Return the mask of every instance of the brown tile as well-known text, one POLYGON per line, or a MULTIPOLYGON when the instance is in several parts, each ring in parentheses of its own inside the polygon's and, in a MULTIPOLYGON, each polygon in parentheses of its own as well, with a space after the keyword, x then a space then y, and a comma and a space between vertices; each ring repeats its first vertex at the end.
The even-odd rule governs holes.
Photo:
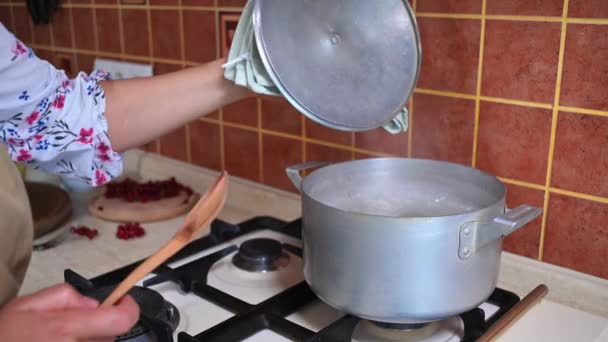
POLYGON ((305 123, 306 127, 306 136, 313 139, 323 141, 345 145, 350 146, 352 142, 353 136, 351 132, 340 131, 330 128, 324 126, 312 121, 313 120, 306 119, 305 123))
POLYGON ((90 4, 94 1, 92 0, 71 0, 71 3, 75 4, 79 3, 77 4, 90 4))
POLYGON ((157 153, 157 145, 156 140, 154 140, 150 142, 139 147, 141 149, 148 152, 157 153))
POLYGON ((185 127, 181 127, 170 133, 160 138, 160 152, 161 154, 170 158, 187 161, 186 133, 185 127))
POLYGON ((220 131, 219 125, 211 123, 199 121, 195 121, 190 124, 190 141, 192 162, 197 165, 217 170, 221 170, 221 154, 220 131))
POLYGON ((228 11, 223 12, 219 12, 219 25, 220 53, 220 57, 227 57, 239 22, 241 14, 240 12, 228 11))
POLYGON ((118 0, 93 0, 95 4, 117 4, 118 2, 118 0))
POLYGON ((553 187, 599 196, 608 197, 608 117, 602 117, 560 112, 558 118, 551 182, 553 187))
POLYGON ((179 0, 149 0, 149 3, 152 5, 159 5, 172 6, 179 5, 179 0))
POLYGON ((213 11, 204 11, 184 10, 183 14, 184 26, 185 59, 192 62, 205 63, 216 59, 216 43, 215 16, 213 11))
POLYGON ((544 248, 544 261, 603 278, 608 279, 608 233, 608 205, 600 203, 555 194, 551 194, 549 202, 548 214, 544 248))
POLYGON ((174 64, 162 63, 156 62, 158 63, 154 63, 154 75, 160 75, 169 73, 177 71, 182 69, 182 66, 178 64, 174 64))
MULTIPOLYGON (((509 252, 535 259, 538 257, 540 242, 542 215, 541 215, 526 225, 520 228, 505 238, 503 242, 503 249, 509 252)), ((544 203, 544 191, 508 184, 506 184, 507 192, 506 200, 508 209, 512 209, 520 205, 526 204, 542 208, 544 203)))
POLYGON ((258 144, 258 133, 230 127, 224 127, 224 141, 225 163, 226 170, 232 175, 256 181, 260 181, 259 166, 260 160, 258 144))
POLYGON ((257 98, 251 98, 231 104, 223 108, 223 119, 228 122, 236 123, 249 126, 257 127, 257 98))
POLYGON ((363 159, 376 158, 376 156, 369 154, 365 153, 355 152, 354 159, 357 160, 363 159))
POLYGON ((50 50, 42 49, 40 49, 36 51, 36 56, 37 54, 38 58, 49 62, 50 63, 52 63, 53 59, 53 52, 50 50))
POLYGON ((442 160, 470 165, 472 157, 474 121, 475 111, 475 101, 421 94, 416 94, 414 100, 414 121, 412 129, 412 153, 414 157, 442 160))
POLYGON ((214 0, 182 0, 182 6, 213 6, 214 4, 214 0))
POLYGON ((11 7, 7 6, 0 6, 0 23, 6 27, 6 29, 14 33, 14 28, 11 11, 11 7))
POLYGON ((604 0, 569 0, 569 8, 568 15, 569 17, 588 18, 608 18, 608 2, 604 0))
POLYGON ((567 29, 564 66, 562 80, 560 104, 569 106, 604 110, 608 110, 608 99, 605 92, 608 87, 608 36, 605 25, 590 25, 570 24, 567 29))
POLYGON ((123 30, 125 43, 125 54, 149 56, 150 50, 149 52, 148 30, 148 21, 147 12, 142 10, 135 10, 123 9, 122 12, 123 30))
POLYGON ((333 163, 352 160, 352 152, 347 150, 317 144, 313 143, 306 143, 306 152, 305 161, 316 161, 335 162, 333 163))
POLYGON ((90 8, 72 8, 72 18, 74 25, 75 43, 77 49, 94 50, 95 48, 95 36, 93 24, 93 10, 90 8))
POLYGON ((174 59, 181 59, 180 26, 179 13, 175 10, 151 10, 152 34, 154 56, 158 57, 174 59))
POLYGON ((480 109, 479 131, 477 151, 477 167, 497 176, 520 180, 544 185, 546 177, 552 114, 551 110, 533 108, 496 103, 482 102, 480 109))
POLYGON ((247 0, 217 0, 218 6, 223 7, 244 7, 246 4, 247 0))
POLYGON ((263 156, 264 184, 279 188, 285 190, 294 192, 298 191, 289 180, 285 172, 286 167, 298 164, 303 161, 303 156, 302 152, 303 146, 301 140, 291 139, 264 134, 263 137, 263 156))
POLYGON ((37 25, 33 25, 33 31, 32 38, 34 43, 40 45, 51 46, 51 26, 47 24, 39 24, 37 25))
POLYGON ((488 0, 486 12, 488 14, 513 15, 547 16, 562 16, 564 0, 511 0, 507 1, 503 0, 488 0))
POLYGON ((301 114, 296 110, 285 100, 277 98, 275 98, 268 100, 266 99, 262 100, 262 127, 265 129, 301 136, 302 132, 302 121, 301 114))
POLYGON ((53 32, 54 44, 56 47, 71 48, 73 47, 71 32, 71 25, 70 21, 71 15, 71 8, 61 8, 53 14, 51 27, 53 32))
POLYGON ((15 36, 23 42, 27 44, 31 43, 33 38, 32 31, 30 25, 31 18, 28 13, 26 7, 18 6, 13 8, 14 20, 14 31, 15 36))
POLYGON ((78 69, 88 74, 92 72, 93 71, 94 63, 96 57, 92 55, 81 54, 77 54, 78 69))
POLYGON ((417 86, 421 88, 428 88, 438 90, 466 93, 475 93, 476 89, 479 52, 480 32, 481 24, 479 20, 441 19, 435 18, 419 18, 418 21, 420 29, 422 49, 422 63, 420 77, 417 86))
POLYGON ((488 96, 547 103, 552 103, 554 98, 561 27, 560 23, 488 20, 486 28, 482 85, 482 94, 488 96))
POLYGON ((417 12, 449 13, 467 13, 480 14, 482 7, 482 0, 417 0, 417 12))
POLYGON ((100 51, 119 53, 121 52, 120 40, 119 21, 117 9, 110 9, 96 8, 95 11, 97 27, 97 38, 100 51))
POLYGON ((407 156, 408 140, 408 132, 403 132, 396 134, 391 134, 382 128, 378 128, 370 131, 355 133, 355 147, 361 149, 376 152, 386 153, 397 156, 407 156))

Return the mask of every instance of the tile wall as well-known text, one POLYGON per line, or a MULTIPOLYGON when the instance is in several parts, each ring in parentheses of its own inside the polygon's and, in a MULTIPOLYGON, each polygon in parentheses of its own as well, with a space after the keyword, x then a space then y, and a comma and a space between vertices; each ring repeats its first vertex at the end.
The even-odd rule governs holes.
MULTIPOLYGON (((412 114, 410 132, 392 136, 381 130, 354 134, 332 131, 305 119, 283 101, 247 100, 224 108, 143 147, 147 150, 214 169, 226 169, 232 174, 295 192, 283 172, 285 166, 309 160, 341 161, 374 156, 396 156, 441 159, 473 166, 497 175, 507 184, 509 206, 527 203, 545 208, 543 216, 506 239, 505 250, 608 279, 608 0, 413 0, 421 33, 423 56, 421 76, 414 95, 408 104, 412 114)), ((66 0, 50 26, 33 26, 28 19, 24 0, 0 0, 0 21, 33 47, 41 57, 50 59, 64 54, 74 61, 74 70, 91 70, 95 56, 153 64, 158 75, 219 58, 226 49, 244 0, 149 0, 145 5, 127 5, 114 0, 66 0)))

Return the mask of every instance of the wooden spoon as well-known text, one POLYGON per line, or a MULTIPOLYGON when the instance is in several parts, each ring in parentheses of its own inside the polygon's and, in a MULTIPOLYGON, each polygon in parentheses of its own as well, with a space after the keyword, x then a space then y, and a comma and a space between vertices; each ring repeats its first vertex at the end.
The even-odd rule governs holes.
POLYGON ((227 196, 227 173, 223 172, 213 185, 206 192, 191 210, 186 217, 183 225, 169 241, 155 253, 149 257, 127 276, 113 291, 105 300, 100 307, 110 307, 126 294, 136 283, 163 263, 189 243, 196 235, 206 229, 219 213, 223 207, 227 196))

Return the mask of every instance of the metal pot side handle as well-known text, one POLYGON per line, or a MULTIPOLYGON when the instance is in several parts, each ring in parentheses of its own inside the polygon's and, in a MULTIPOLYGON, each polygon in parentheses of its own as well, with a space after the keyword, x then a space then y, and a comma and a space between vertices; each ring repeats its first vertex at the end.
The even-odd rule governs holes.
POLYGON ((303 178, 299 172, 307 169, 326 166, 331 164, 327 162, 313 161, 312 162, 308 162, 287 167, 286 170, 287 175, 290 180, 299 191, 301 189, 301 185, 303 178))
POLYGON ((459 234, 460 234, 458 255, 463 260, 470 257, 481 248, 487 244, 498 239, 506 236, 535 219, 542 213, 542 209, 528 205, 521 205, 513 209, 507 210, 505 214, 495 218, 492 222, 487 223, 475 222, 469 222, 462 225, 459 234))

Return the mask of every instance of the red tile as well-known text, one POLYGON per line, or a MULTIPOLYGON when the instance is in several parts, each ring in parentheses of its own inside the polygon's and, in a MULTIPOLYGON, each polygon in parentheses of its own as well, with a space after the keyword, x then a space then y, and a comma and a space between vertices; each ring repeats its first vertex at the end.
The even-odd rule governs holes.
POLYGON ((96 8, 95 11, 97 27, 97 38, 100 51, 119 53, 121 52, 120 40, 119 21, 117 10, 113 9, 96 8))
POLYGON ((89 8, 72 8, 72 18, 74 26, 75 42, 77 49, 94 50, 95 48, 95 36, 93 24, 93 10, 89 8))
POLYGON ((606 89, 608 89, 608 36, 605 25, 590 25, 570 24, 567 29, 564 66, 562 80, 560 105, 604 110, 608 110, 608 99, 606 95, 606 89))
POLYGON ((370 131, 355 133, 355 147, 361 149, 376 152, 386 153, 397 156, 407 156, 408 138, 408 132, 403 132, 396 134, 391 134, 382 128, 378 128, 370 131))
POLYGON ((220 55, 222 58, 227 57, 240 19, 241 13, 232 11, 218 12, 219 19, 220 55))
POLYGON ((546 233, 544 245, 544 261, 600 277, 608 279, 608 229, 608 205, 600 203, 555 194, 551 194, 549 203, 546 233))
POLYGON ((562 16, 564 0, 511 0, 507 1, 503 0, 488 0, 486 14, 511 15, 547 16, 562 16))
POLYGON ((77 54, 78 69, 88 74, 92 72, 93 71, 94 63, 96 57, 92 55, 81 54, 77 54))
POLYGON ((599 196, 608 197, 608 117, 601 117, 586 115, 560 112, 558 118, 551 182, 553 187, 599 196))
POLYGON ((157 57, 173 59, 181 59, 180 26, 179 13, 175 10, 151 10, 152 34, 154 56, 157 57))
POLYGON ((157 153, 157 145, 156 140, 154 140, 150 142, 141 146, 140 149, 144 150, 145 151, 153 153, 157 153))
POLYGON ((480 109, 479 131, 477 153, 477 167, 497 176, 520 180, 544 185, 546 178, 552 115, 551 110, 533 108, 486 102, 482 102, 480 109))
POLYGON ((54 62, 53 61, 53 52, 50 50, 42 49, 38 49, 37 51, 36 49, 36 54, 38 57, 38 58, 49 62, 50 63, 54 62))
POLYGON ((119 0, 93 0, 95 4, 117 4, 119 0))
POLYGON ((214 4, 214 0, 182 0, 182 6, 213 6, 214 4))
POLYGON ((186 131, 185 127, 182 127, 160 138, 160 153, 165 156, 175 159, 186 161, 188 160, 187 156, 186 135, 186 131))
POLYGON ((234 103, 223 108, 223 119, 228 122, 236 123, 249 126, 257 127, 257 98, 248 99, 234 103))
POLYGON ((51 27, 53 32, 54 44, 56 47, 71 48, 73 47, 71 32, 71 24, 70 20, 71 16, 71 8, 61 8, 53 14, 51 27))
POLYGON ((482 94, 488 96, 547 103, 552 103, 554 98, 561 28, 561 23, 488 20, 486 28, 482 85, 482 94))
POLYGON ((185 59, 192 62, 205 63, 216 59, 216 37, 215 16, 213 11, 186 10, 183 13, 184 29, 185 59))
POLYGON ((150 5, 155 5, 170 6, 174 6, 179 5, 179 0, 150 0, 150 5))
POLYGON ((32 31, 30 26, 31 18, 25 7, 19 6, 15 7, 14 5, 13 9, 14 19, 14 35, 22 41, 27 44, 31 43, 33 38, 32 31))
POLYGON ((416 94, 414 98, 414 115, 412 131, 412 152, 414 157, 450 161, 467 165, 471 165, 472 155, 475 108, 475 101, 420 94, 416 94))
POLYGON ((125 54, 149 56, 150 52, 149 48, 148 31, 148 21, 147 12, 142 10, 135 10, 123 9, 122 11, 123 31, 125 43, 125 54))
POLYGON ((0 6, 0 23, 5 26, 8 31, 14 32, 14 28, 11 11, 11 7, 7 6, 0 6))
POLYGON ((294 192, 298 191, 289 180, 285 172, 286 167, 298 164, 303 161, 303 144, 301 140, 284 138, 265 134, 263 137, 263 158, 264 184, 279 188, 285 190, 294 192))
POLYGON ((302 118, 300 113, 296 110, 285 100, 277 98, 269 99, 264 99, 262 102, 262 127, 265 129, 301 136, 302 132, 302 118))
POLYGON ((177 71, 182 69, 182 66, 178 64, 158 63, 159 62, 155 63, 154 64, 154 74, 156 75, 160 75, 169 73, 177 71))
POLYGON ((33 35, 32 33, 34 43, 40 45, 51 46, 51 26, 47 24, 39 24, 37 25, 33 25, 33 35))
POLYGON ((247 0, 217 0, 218 4, 218 6, 223 7, 244 7, 246 4, 247 0))
POLYGON ((568 15, 569 17, 588 18, 608 18, 608 2, 604 0, 569 0, 569 8, 568 15))
POLYGON ((311 120, 307 119, 305 120, 306 127, 306 136, 313 139, 328 142, 344 145, 350 146, 352 142, 353 138, 353 134, 350 132, 341 131, 330 128, 316 123, 311 120))
POLYGON ((449 13, 466 13, 481 14, 482 5, 482 0, 418 0, 416 7, 417 12, 449 13))
POLYGON ((258 138, 258 133, 230 127, 224 127, 224 140, 225 168, 230 174, 255 181, 260 181, 259 166, 260 160, 258 138))
MULTIPOLYGON (((506 237, 503 241, 503 249, 509 252, 535 259, 538 257, 540 242, 542 214, 526 225, 520 228, 506 237)), ((506 184, 507 192, 506 203, 507 201, 507 208, 511 209, 524 204, 535 206, 539 208, 543 208, 544 200, 544 191, 516 186, 517 185, 506 184)))
POLYGON ((476 89, 479 52, 480 32, 481 24, 479 20, 441 19, 435 18, 419 18, 418 20, 421 37, 422 51, 422 61, 420 77, 417 86, 421 88, 428 88, 438 90, 466 93, 475 93, 476 89))
POLYGON ((313 143, 306 143, 306 152, 305 161, 319 161, 332 162, 334 163, 352 160, 352 152, 347 150, 317 144, 313 143))
POLYGON ((357 160, 363 159, 376 158, 376 156, 364 153, 356 152, 355 151, 354 159, 357 160))
POLYGON ((219 125, 211 123, 199 121, 195 121, 190 124, 190 141, 192 162, 200 166, 217 170, 221 170, 221 153, 220 130, 219 125))

